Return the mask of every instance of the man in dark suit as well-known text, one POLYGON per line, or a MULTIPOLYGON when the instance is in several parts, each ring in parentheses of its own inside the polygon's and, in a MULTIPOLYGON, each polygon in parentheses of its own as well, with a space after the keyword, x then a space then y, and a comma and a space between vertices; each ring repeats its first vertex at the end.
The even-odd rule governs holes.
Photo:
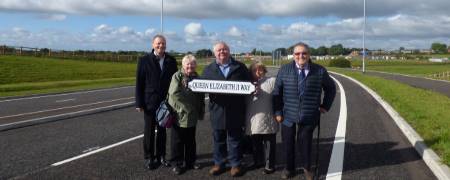
MULTIPOLYGON (((210 118, 213 130, 214 144, 213 157, 215 166, 208 172, 212 175, 217 175, 221 173, 225 170, 225 163, 227 159, 232 167, 230 172, 232 176, 238 176, 242 174, 241 163, 242 158, 241 145, 241 141, 243 137, 243 131, 245 120, 245 96, 243 95, 220 94, 210 93, 209 96, 209 106, 210 118)), ((237 61, 230 56, 230 50, 228 45, 224 42, 219 42, 214 45, 214 52, 216 60, 204 68, 202 79, 216 80, 239 81, 249 81, 250 79, 249 72, 245 64, 237 61)))
POLYGON ((152 46, 153 48, 151 53, 147 54, 139 59, 137 68, 136 79, 136 87, 135 100, 136 110, 139 112, 144 112, 144 119, 145 123, 144 128, 144 137, 143 141, 145 164, 146 169, 155 169, 161 164, 167 167, 171 165, 165 160, 166 148, 166 129, 159 126, 155 118, 156 116, 156 110, 161 102, 166 98, 172 75, 177 71, 177 66, 175 58, 174 58, 165 52, 166 48, 166 40, 164 36, 160 35, 156 35, 153 39, 152 46), (156 133, 156 153, 155 150, 155 135, 156 133), (156 126, 157 132, 155 133, 155 128, 156 126))
POLYGON ((318 124, 320 117, 320 113, 325 113, 330 109, 336 93, 335 85, 324 67, 314 63, 310 59, 309 46, 303 43, 295 44, 293 55, 295 60, 290 63, 282 66, 278 73, 273 94, 274 98, 274 109, 275 119, 281 124, 282 134, 282 139, 284 150, 283 155, 286 160, 286 166, 281 178, 286 179, 294 176, 295 164, 295 143, 300 144, 301 165, 307 180, 313 180, 313 175, 311 172, 311 152, 313 131, 318 124), (325 93, 322 101, 322 89, 325 93))

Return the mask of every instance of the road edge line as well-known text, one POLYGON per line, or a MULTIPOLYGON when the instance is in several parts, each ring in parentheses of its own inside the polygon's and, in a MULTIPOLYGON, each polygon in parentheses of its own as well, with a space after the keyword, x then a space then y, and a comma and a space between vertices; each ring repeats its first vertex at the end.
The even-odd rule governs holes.
POLYGON ((339 87, 340 93, 340 109, 338 122, 335 135, 332 151, 328 168, 326 176, 326 180, 342 180, 342 174, 344 158, 345 146, 346 131, 347 119, 347 113, 348 111, 347 106, 346 95, 344 89, 342 85, 336 78, 332 77, 336 83, 339 87))
POLYGON ((438 155, 430 148, 423 142, 423 138, 410 126, 398 112, 380 96, 374 91, 354 78, 336 72, 330 71, 331 73, 339 75, 348 79, 352 81, 357 84, 369 93, 385 110, 394 121, 399 128, 422 158, 427 166, 428 166, 435 176, 439 179, 446 180, 450 179, 450 170, 448 166, 442 163, 442 161, 438 155))

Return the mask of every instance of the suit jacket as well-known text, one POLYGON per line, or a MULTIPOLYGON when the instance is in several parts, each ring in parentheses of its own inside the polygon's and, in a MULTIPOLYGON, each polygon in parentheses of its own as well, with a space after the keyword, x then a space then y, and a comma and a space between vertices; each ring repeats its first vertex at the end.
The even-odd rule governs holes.
MULTIPOLYGON (((231 129, 235 129, 244 127, 245 123, 245 95, 223 94, 209 93, 209 106, 210 118, 213 129, 220 130, 231 129)), ((250 81, 250 76, 249 72, 246 66, 242 63, 235 60, 232 57, 231 59, 229 72, 227 78, 224 77, 217 63, 213 62, 206 67, 205 68, 201 77, 202 79, 217 80, 240 81, 250 81)))
POLYGON ((284 118, 283 124, 289 127, 296 123, 311 125, 316 125, 320 117, 319 107, 322 107, 328 110, 330 109, 336 93, 334 81, 331 79, 325 68, 317 64, 310 62, 309 65, 310 69, 304 81, 305 87, 303 94, 300 96, 298 92, 298 70, 293 60, 292 62, 281 67, 278 73, 273 93, 274 107, 274 111, 275 115, 282 115, 284 118), (322 98, 322 89, 324 93, 323 101, 322 98))
POLYGON ((148 111, 156 111, 161 101, 165 99, 167 95, 170 83, 172 76, 177 70, 177 66, 175 58, 165 53, 165 56, 163 65, 163 69, 161 70, 158 57, 154 55, 154 49, 152 52, 141 57, 138 62, 136 74, 135 104, 136 108, 142 108, 148 111))

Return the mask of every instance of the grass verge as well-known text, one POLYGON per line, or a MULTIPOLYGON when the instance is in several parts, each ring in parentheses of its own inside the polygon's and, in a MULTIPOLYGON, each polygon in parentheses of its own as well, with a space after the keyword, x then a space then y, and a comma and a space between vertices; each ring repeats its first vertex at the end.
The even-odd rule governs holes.
POLYGON ((435 92, 412 87, 392 80, 388 80, 374 76, 364 75, 359 72, 352 72, 340 69, 331 68, 329 69, 352 77, 366 85, 375 91, 395 109, 422 137, 427 145, 435 151, 441 158, 446 165, 450 167, 450 113, 447 112, 450 108, 450 98, 435 92))
POLYGON ((95 89, 116 87, 120 86, 135 85, 135 77, 130 77, 128 78, 115 78, 92 80, 84 80, 62 81, 47 82, 29 83, 24 83, 12 84, 0 85, 0 97, 18 96, 22 96, 38 94, 57 93, 73 91, 86 90, 95 89))

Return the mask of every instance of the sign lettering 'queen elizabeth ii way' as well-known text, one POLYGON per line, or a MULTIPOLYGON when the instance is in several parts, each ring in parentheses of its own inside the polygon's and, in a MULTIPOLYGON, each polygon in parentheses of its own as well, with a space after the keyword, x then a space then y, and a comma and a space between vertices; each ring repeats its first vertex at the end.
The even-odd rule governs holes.
POLYGON ((255 91, 255 87, 252 83, 248 82, 234 81, 229 81, 211 80, 195 79, 188 83, 189 90, 190 89, 195 92, 215 93, 232 94, 250 94, 255 91))

